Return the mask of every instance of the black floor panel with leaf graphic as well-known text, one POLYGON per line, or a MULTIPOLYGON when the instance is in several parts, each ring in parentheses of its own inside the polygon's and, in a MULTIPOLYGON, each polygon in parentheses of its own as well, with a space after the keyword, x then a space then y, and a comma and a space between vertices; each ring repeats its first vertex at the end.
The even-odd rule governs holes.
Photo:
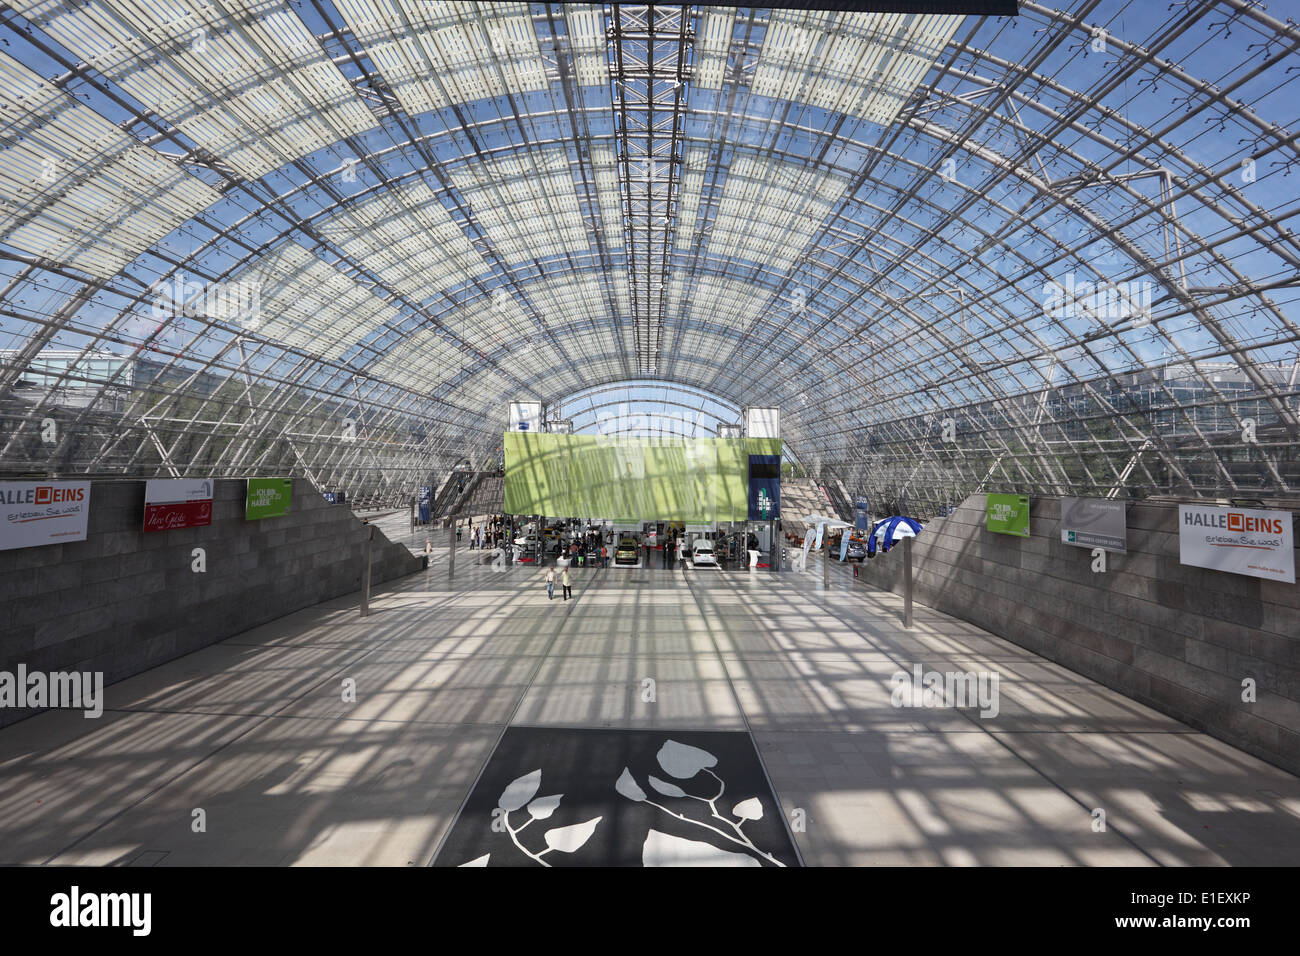
POLYGON ((513 727, 508 728, 434 862, 438 866, 791 866, 799 864, 778 805, 764 775, 753 742, 746 732, 654 730, 642 731, 513 727))

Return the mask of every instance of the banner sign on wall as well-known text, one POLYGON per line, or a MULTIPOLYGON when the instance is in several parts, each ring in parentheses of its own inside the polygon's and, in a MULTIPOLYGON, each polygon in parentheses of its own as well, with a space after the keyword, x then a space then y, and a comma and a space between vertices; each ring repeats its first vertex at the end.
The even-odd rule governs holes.
POLYGON ((780 455, 752 455, 748 456, 749 465, 748 478, 748 520, 760 520, 764 521, 780 519, 780 455))
POLYGON ((432 494, 432 490, 431 486, 421 486, 419 490, 418 503, 418 519, 420 523, 427 524, 430 520, 432 494))
MULTIPOLYGON (((747 520, 748 454, 771 455, 779 463, 781 439, 641 438, 608 434, 558 434, 509 431, 503 435, 505 466, 504 512, 517 515, 600 516, 638 527, 642 521, 705 522, 747 520)), ((779 485, 779 477, 774 474, 773 483, 779 485)))
POLYGON ((509 407, 509 431, 541 431, 542 404, 538 402, 510 402, 509 407))
POLYGON ((1179 505, 1179 539, 1181 564, 1295 584, 1294 544, 1292 516, 1289 512, 1188 505, 1179 505))
POLYGON ((1109 551, 1122 553, 1126 551, 1126 507, 1125 502, 1101 499, 1063 498, 1061 502, 1061 519, 1060 530, 1062 543, 1084 548, 1100 548, 1109 551))
POLYGON ((0 550, 5 550, 85 540, 87 536, 91 483, 87 481, 77 482, 54 481, 38 482, 6 482, 0 484, 0 550))
POLYGON ((995 494, 989 493, 987 497, 986 529, 992 532, 1025 537, 1029 537, 1029 496, 1009 494, 995 494))
POLYGON ((743 411, 746 437, 779 439, 781 435, 780 424, 780 409, 776 407, 746 407, 743 411))
POLYGON ((251 520, 282 516, 289 512, 292 490, 292 479, 282 478, 249 478, 247 484, 246 509, 246 519, 251 520))
POLYGON ((213 483, 211 479, 182 479, 178 480, 150 480, 146 481, 143 531, 152 532, 211 525, 213 496, 213 483))
POLYGON ((857 530, 868 530, 869 526, 869 499, 865 496, 857 496, 854 501, 855 519, 855 526, 857 530))

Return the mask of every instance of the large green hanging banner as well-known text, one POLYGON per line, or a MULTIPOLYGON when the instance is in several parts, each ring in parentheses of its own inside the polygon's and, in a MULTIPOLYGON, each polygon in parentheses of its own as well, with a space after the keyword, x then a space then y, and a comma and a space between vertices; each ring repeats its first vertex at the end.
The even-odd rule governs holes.
POLYGON ((1029 537, 1029 496, 1010 494, 987 494, 986 530, 993 532, 1024 537, 1029 537))
POLYGON ((512 431, 504 433, 505 479, 505 511, 510 514, 592 518, 632 524, 648 521, 706 522, 747 520, 749 455, 781 455, 781 439, 652 439, 599 435, 556 434, 512 431))
POLYGON ((284 478, 250 478, 247 482, 246 509, 246 520, 252 520, 282 516, 289 512, 292 490, 292 479, 284 478))

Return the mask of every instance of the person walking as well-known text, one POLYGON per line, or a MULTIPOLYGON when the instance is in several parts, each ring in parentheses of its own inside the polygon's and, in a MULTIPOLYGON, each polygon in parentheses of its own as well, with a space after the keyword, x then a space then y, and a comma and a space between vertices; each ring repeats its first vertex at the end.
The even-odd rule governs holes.
POLYGON ((553 600, 553 595, 556 576, 554 566, 548 569, 545 579, 548 597, 548 600, 553 600))
POLYGON ((608 565, 608 547, 602 544, 600 548, 601 564, 601 569, 607 569, 608 565))
POLYGON ((560 580, 562 586, 563 598, 566 602, 571 596, 571 578, 569 569, 567 566, 561 571, 560 580))

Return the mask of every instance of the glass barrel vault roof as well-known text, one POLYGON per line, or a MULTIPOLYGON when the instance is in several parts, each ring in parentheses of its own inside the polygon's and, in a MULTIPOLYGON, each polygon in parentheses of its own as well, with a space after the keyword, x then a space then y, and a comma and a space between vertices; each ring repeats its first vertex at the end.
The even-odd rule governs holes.
POLYGON ((833 489, 925 510, 987 487, 1043 494, 1297 497, 1300 244, 1293 227, 1300 204, 1300 25, 1255 2, 1031 2, 967 3, 972 12, 896 13, 692 5, 431 2, 427 0, 16 0, 0 11, 0 469, 15 474, 234 475, 288 471, 328 487, 406 494, 461 459, 492 460, 511 400, 630 402, 672 385, 684 422, 702 407, 781 406, 787 446, 833 489), (61 422, 58 442, 40 440, 46 418, 61 422))

